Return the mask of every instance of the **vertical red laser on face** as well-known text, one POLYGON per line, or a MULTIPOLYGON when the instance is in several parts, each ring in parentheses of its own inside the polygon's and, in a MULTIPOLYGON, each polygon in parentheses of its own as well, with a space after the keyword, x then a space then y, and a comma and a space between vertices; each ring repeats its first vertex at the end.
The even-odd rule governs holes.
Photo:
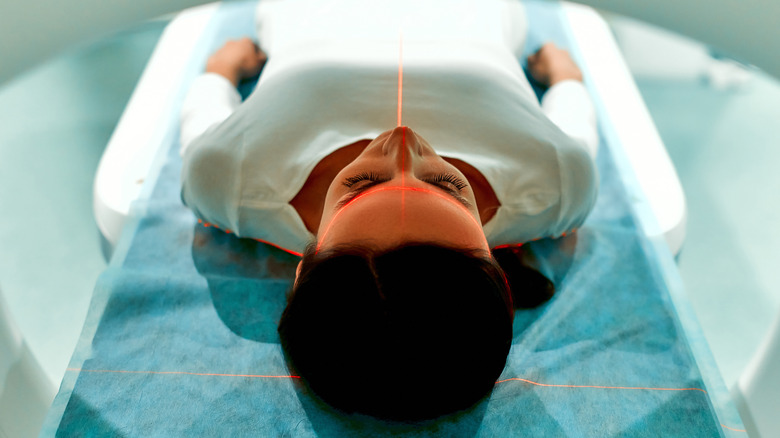
MULTIPOLYGON (((403 91, 403 34, 402 29, 399 32, 399 52, 398 75, 398 92, 397 115, 397 123, 398 127, 402 127, 402 113, 403 91)), ((406 128, 404 126, 402 136, 402 152, 401 186, 405 188, 405 176, 406 132, 406 128)), ((405 214, 405 192, 402 192, 401 213, 401 224, 403 229, 405 214)))
MULTIPOLYGON (((407 129, 404 125, 402 133, 402 164, 401 183, 401 187, 404 188, 406 187, 405 182, 405 157, 407 152, 406 147, 406 133, 407 129)), ((402 190, 401 197, 401 226, 403 230, 405 226, 405 198, 406 192, 402 190)))

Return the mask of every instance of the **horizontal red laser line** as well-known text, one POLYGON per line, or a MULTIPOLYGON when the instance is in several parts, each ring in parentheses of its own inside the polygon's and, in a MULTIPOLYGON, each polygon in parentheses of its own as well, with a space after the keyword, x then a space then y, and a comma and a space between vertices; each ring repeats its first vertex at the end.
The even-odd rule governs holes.
MULTIPOLYGON (((142 374, 175 375, 217 376, 226 377, 274 378, 300 378, 300 376, 292 375, 264 375, 242 374, 212 373, 205 373, 178 371, 154 371, 120 370, 88 369, 67 368, 67 371, 76 372, 109 373, 142 374)), ((699 391, 707 394, 705 390, 698 388, 676 388, 642 387, 609 386, 589 385, 578 385, 546 384, 532 381, 527 379, 519 378, 510 378, 502 380, 496 382, 496 384, 504 383, 510 381, 520 381, 538 386, 545 387, 578 388, 613 389, 640 390, 679 391, 699 391)))
POLYGON ((503 249, 513 247, 518 247, 518 248, 523 246, 523 243, 517 243, 513 244, 503 244, 492 248, 495 250, 499 249, 503 249))
POLYGON ((373 188, 354 197, 335 214, 330 223, 324 231, 316 249, 318 252, 321 245, 328 233, 328 232, 339 215, 358 200, 377 193, 388 191, 397 191, 406 192, 404 191, 427 193, 443 199, 449 202, 467 213, 469 218, 479 227, 481 228, 481 224, 475 219, 465 207, 450 197, 430 189, 419 188, 415 187, 394 186, 390 187, 373 188))
MULTIPOLYGON (((211 373, 204 373, 177 371, 143 371, 121 370, 97 370, 73 368, 67 368, 66 371, 77 372, 101 373, 138 374, 169 375, 183 375, 206 376, 231 377, 264 378, 274 378, 278 379, 287 378, 293 378, 297 379, 301 376, 291 375, 263 375, 241 374, 211 373)), ((502 383, 510 381, 520 381, 543 387, 587 388, 608 389, 654 390, 671 391, 700 391, 706 394, 705 390, 698 388, 664 388, 642 387, 623 387, 607 386, 585 385, 570 385, 544 384, 521 378, 511 378, 498 381, 496 383, 502 383)), ((743 429, 737 429, 721 424, 719 425, 725 428, 733 431, 742 432, 747 432, 743 429)))
POLYGON ((303 255, 302 253, 291 250, 283 247, 262 239, 256 238, 253 239, 253 240, 266 244, 281 250, 290 254, 298 257, 302 257, 303 255))
POLYGON ((210 373, 203 373, 179 371, 143 371, 121 370, 93 370, 89 369, 67 368, 67 371, 77 372, 100 373, 110 373, 133 374, 145 374, 168 375, 184 375, 207 376, 232 377, 266 378, 300 378, 300 376, 290 375, 262 375, 240 374, 210 373))
MULTIPOLYGON (((496 382, 496 384, 512 381, 520 381, 542 387, 574 388, 612 389, 635 390, 673 391, 699 391, 705 394, 708 392, 699 388, 671 388, 649 387, 634 387, 612 386, 586 385, 574 385, 552 384, 545 384, 521 378, 510 378, 502 380, 496 382)), ((720 423, 721 427, 738 432, 746 432, 746 430, 733 428, 720 423)))
POLYGON ((496 382, 496 384, 512 381, 521 381, 538 386, 545 387, 576 388, 612 389, 637 390, 675 391, 699 391, 707 394, 705 390, 698 388, 669 388, 647 387, 635 387, 613 386, 585 385, 546 384, 520 378, 510 378, 502 380, 496 382))

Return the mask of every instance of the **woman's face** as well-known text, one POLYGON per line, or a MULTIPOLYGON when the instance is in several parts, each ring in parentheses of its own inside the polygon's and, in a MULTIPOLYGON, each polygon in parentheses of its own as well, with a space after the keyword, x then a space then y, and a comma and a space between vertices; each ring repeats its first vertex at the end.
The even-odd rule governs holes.
POLYGON ((407 127, 398 127, 381 134, 352 162, 335 177, 327 192, 317 238, 319 250, 345 244, 366 244, 381 249, 407 242, 442 244, 455 247, 489 249, 480 221, 474 194, 465 176, 456 168, 442 159, 427 142, 407 127))

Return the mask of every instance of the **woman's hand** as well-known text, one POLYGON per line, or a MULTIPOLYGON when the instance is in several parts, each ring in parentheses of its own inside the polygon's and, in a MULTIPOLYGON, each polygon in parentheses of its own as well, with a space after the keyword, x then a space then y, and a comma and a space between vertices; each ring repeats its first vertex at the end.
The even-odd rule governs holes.
POLYGON ((583 81, 582 73, 567 51, 557 47, 554 43, 548 42, 541 47, 537 52, 528 57, 528 67, 532 77, 539 83, 548 87, 565 80, 572 80, 583 81))
POLYGON ((206 72, 212 73, 216 73, 226 78, 236 86, 243 79, 251 77, 258 74, 263 66, 267 59, 267 55, 249 38, 246 37, 238 40, 231 40, 225 43, 222 47, 209 57, 206 67, 206 72))

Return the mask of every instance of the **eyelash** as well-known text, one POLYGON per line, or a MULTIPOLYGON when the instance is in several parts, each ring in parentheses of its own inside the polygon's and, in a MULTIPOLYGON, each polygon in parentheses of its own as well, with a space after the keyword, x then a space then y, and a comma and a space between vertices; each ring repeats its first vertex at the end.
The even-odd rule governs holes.
MULTIPOLYGON (((441 174, 437 174, 424 181, 431 183, 436 183, 447 182, 456 187, 458 191, 462 191, 467 185, 467 183, 455 175, 450 173, 443 173, 441 174)), ((374 182, 383 181, 383 178, 372 172, 362 172, 362 173, 346 178, 342 184, 349 188, 360 182, 365 180, 374 182)))
POLYGON ((354 176, 347 177, 343 183, 346 187, 351 188, 356 184, 360 182, 365 180, 372 181, 379 181, 382 179, 378 175, 372 172, 368 173, 369 172, 363 172, 354 176))
POLYGON ((467 188, 467 183, 460 178, 454 175, 449 173, 443 174, 438 174, 428 181, 429 182, 439 183, 442 182, 447 182, 455 186, 458 191, 462 191, 466 186, 467 188))

